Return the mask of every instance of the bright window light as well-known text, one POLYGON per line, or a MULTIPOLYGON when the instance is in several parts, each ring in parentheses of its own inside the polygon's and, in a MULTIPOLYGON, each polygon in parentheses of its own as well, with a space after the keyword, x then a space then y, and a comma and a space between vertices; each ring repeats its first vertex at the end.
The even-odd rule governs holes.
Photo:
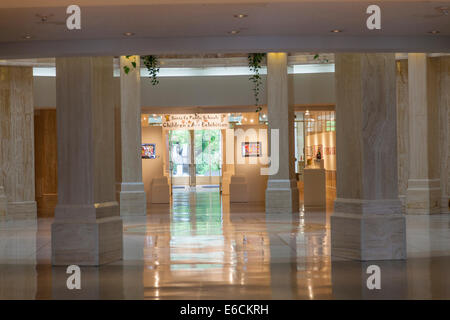
MULTIPOLYGON (((158 73, 158 77, 193 77, 200 76, 198 77, 221 76, 247 76, 252 74, 247 66, 242 66, 240 67, 216 67, 194 68, 160 68, 160 72, 158 73)), ((288 70, 288 74, 301 74, 324 73, 333 73, 335 69, 334 64, 304 64, 302 65, 293 65, 288 70)), ((56 71, 55 67, 33 67, 33 75, 36 77, 56 77, 56 71)), ((149 77, 149 74, 146 68, 141 68, 141 77, 149 77)), ((262 67, 260 71, 260 75, 267 75, 267 67, 262 67)), ((114 77, 119 77, 120 73, 119 69, 114 69, 114 77)))

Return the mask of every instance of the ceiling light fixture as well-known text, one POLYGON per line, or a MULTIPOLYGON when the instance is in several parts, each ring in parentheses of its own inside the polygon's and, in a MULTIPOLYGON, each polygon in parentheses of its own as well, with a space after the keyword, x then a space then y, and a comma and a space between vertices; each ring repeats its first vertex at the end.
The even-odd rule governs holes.
POLYGON ((228 33, 232 35, 235 35, 241 32, 238 30, 233 30, 228 32, 228 33))
POLYGON ((335 33, 340 33, 343 31, 339 29, 333 29, 335 30, 331 30, 330 32, 335 33))
POLYGON ((233 15, 235 18, 242 19, 248 17, 248 15, 246 14, 235 14, 233 15))
POLYGON ((429 31, 428 33, 433 34, 435 35, 440 33, 440 31, 438 30, 431 30, 433 31, 429 31))
POLYGON ((32 38, 32 36, 28 34, 27 34, 23 36, 23 40, 24 39, 28 40, 32 38))
POLYGON ((122 34, 126 36, 129 37, 127 36, 132 36, 136 34, 132 32, 126 32, 122 34))

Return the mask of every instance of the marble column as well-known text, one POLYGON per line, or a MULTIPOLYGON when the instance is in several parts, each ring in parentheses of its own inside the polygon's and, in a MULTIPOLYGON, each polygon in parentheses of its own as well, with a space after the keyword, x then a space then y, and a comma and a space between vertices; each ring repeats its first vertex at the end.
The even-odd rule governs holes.
POLYGON ((7 213, 7 200, 6 196, 4 192, 4 187, 2 186, 0 186, 0 219, 5 218, 7 213))
POLYGON ((146 215, 146 196, 142 179, 141 136, 141 95, 140 72, 140 60, 139 56, 132 56, 128 59, 122 55, 120 58, 120 87, 116 92, 119 96, 116 103, 116 161, 118 161, 116 167, 117 193, 120 209, 121 216, 138 215, 146 215), (124 72, 124 66, 128 66, 130 70, 128 74, 124 72), (133 62, 137 63, 135 68, 130 64, 133 62))
POLYGON ((440 213, 441 207, 441 199, 439 157, 439 113, 437 101, 436 65, 432 64, 425 53, 410 53, 408 57, 409 113, 409 167, 408 188, 406 194, 406 214, 427 214, 440 213))
POLYGON ((443 57, 432 58, 439 64, 438 93, 439 100, 438 101, 440 113, 440 155, 441 193, 441 213, 450 213, 450 56, 441 56, 443 57))
POLYGON ((408 182, 409 168, 409 133, 408 110, 408 65, 407 59, 396 61, 397 69, 397 79, 396 83, 397 87, 397 138, 398 170, 398 189, 399 197, 404 207, 406 200, 406 194, 408 182))
POLYGON ((331 218, 331 255, 339 257, 364 261, 406 259, 406 241, 405 218, 402 212, 402 206, 398 196, 396 118, 396 68, 394 54, 379 54, 336 54, 336 131, 337 153, 337 198, 334 205, 334 212, 331 218))
POLYGON ((76 57, 74 58, 56 58, 57 140, 58 160, 58 203, 55 210, 55 217, 52 227, 52 265, 99 265, 122 259, 123 237, 122 221, 120 217, 119 208, 115 195, 114 121, 113 74, 113 57, 76 57))
POLYGON ((0 215, 9 219, 21 219, 36 218, 34 155, 34 129, 33 114, 34 110, 33 99, 33 72, 31 67, 0 67, 0 164, 0 215))
POLYGON ((271 158, 279 156, 279 167, 277 173, 269 176, 266 192, 266 213, 297 213, 299 210, 299 195, 294 170, 294 111, 292 101, 290 101, 287 62, 287 53, 267 53, 267 88, 268 110, 268 138, 270 149, 272 144, 271 139, 271 133, 273 129, 279 130, 279 140, 278 142, 279 150, 278 154, 270 153, 271 158))

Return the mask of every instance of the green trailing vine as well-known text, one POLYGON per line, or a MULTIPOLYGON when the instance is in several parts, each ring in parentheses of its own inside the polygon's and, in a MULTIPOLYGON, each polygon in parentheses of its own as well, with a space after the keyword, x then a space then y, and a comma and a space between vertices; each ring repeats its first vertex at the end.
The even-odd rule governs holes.
POLYGON ((158 59, 156 56, 151 55, 147 55, 142 57, 144 65, 145 65, 151 77, 151 81, 154 86, 158 84, 159 84, 159 79, 158 81, 157 76, 160 70, 158 59))
POLYGON ((262 83, 262 79, 260 73, 261 65, 264 58, 266 54, 264 53, 250 53, 248 56, 248 63, 250 70, 253 74, 253 75, 249 77, 249 79, 253 84, 253 91, 255 99, 256 112, 261 112, 262 108, 259 103, 260 101, 259 96, 261 88, 262 83))
POLYGON ((330 61, 326 58, 322 58, 319 54, 315 54, 313 59, 319 61, 319 63, 327 63, 330 61))
MULTIPOLYGON (((143 63, 147 69, 151 78, 152 85, 156 85, 159 84, 159 80, 158 80, 157 76, 160 70, 158 58, 155 56, 151 55, 141 56, 143 63)), ((127 75, 131 70, 129 66, 124 66, 124 71, 127 75)), ((136 61, 131 61, 131 65, 136 69, 137 65, 136 61)), ((131 55, 129 55, 125 57, 130 60, 131 55)))
MULTIPOLYGON (((130 71, 130 67, 126 65, 122 68, 124 68, 124 71, 127 75, 130 71)), ((133 61, 131 61, 132 66, 135 68, 136 68, 137 64, 135 60, 133 61)), ((132 56, 129 55, 125 57, 129 60, 130 60, 130 57, 132 56)))

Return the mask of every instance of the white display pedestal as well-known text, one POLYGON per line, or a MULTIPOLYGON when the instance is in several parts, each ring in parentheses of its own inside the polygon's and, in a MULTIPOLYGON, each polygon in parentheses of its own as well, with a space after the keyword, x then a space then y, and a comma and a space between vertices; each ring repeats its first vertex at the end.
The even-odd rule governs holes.
POLYGON ((325 168, 308 168, 304 169, 304 204, 305 210, 321 210, 326 208, 326 181, 325 168))

